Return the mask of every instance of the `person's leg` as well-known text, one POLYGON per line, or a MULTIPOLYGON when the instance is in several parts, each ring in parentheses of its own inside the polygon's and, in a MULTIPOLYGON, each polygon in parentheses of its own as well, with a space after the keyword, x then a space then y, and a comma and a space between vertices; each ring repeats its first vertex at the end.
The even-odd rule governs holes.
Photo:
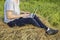
POLYGON ((23 22, 22 18, 19 18, 19 19, 15 19, 16 20, 10 21, 9 23, 6 24, 11 27, 14 27, 14 26, 22 26, 26 24, 23 22), (20 19, 20 20, 19 19, 20 19))
POLYGON ((34 14, 34 19, 37 21, 40 26, 41 27, 45 29, 46 29, 46 33, 50 35, 56 34, 58 31, 59 30, 55 30, 46 26, 46 25, 42 23, 40 19, 35 15, 34 14))
MULTIPOLYGON (((13 26, 17 25, 18 26, 24 25, 27 24, 32 24, 36 26, 41 27, 42 25, 42 28, 47 29, 47 27, 42 23, 40 23, 40 21, 37 17, 34 17, 30 18, 21 18, 17 19, 10 23, 15 24, 13 26)), ((46 33, 50 35, 56 34, 58 31, 58 30, 49 29, 48 32, 46 29, 46 33)))
POLYGON ((55 30, 51 28, 49 28, 41 22, 41 21, 36 15, 32 14, 31 17, 32 20, 31 21, 32 24, 45 29, 47 34, 52 35, 56 34, 58 31, 59 30, 55 30))
POLYGON ((45 26, 38 17, 34 14, 30 14, 29 18, 31 18, 31 23, 36 26, 39 27, 44 28, 46 31, 48 27, 45 26))
POLYGON ((11 27, 18 26, 22 26, 26 24, 32 24, 37 26, 41 26, 35 21, 33 20, 35 19, 29 18, 18 18, 20 19, 16 19, 8 23, 7 24, 11 27))
POLYGON ((33 24, 33 25, 40 26, 39 24, 36 22, 36 20, 34 20, 33 18, 22 18, 21 20, 19 17, 18 22, 16 22, 17 25, 20 26, 20 23, 22 24, 33 24), (18 23, 18 22, 20 22, 18 23))
MULTIPOLYGON (((9 26, 13 26, 17 25, 18 26, 22 26, 26 24, 32 24, 36 26, 41 27, 47 29, 47 27, 40 21, 39 20, 37 17, 32 17, 34 18, 28 17, 30 18, 23 18, 15 19, 15 20, 8 23, 9 26)), ((33 15, 32 14, 32 16, 33 16, 33 15)))
POLYGON ((37 21, 41 28, 43 28, 47 30, 49 28, 44 24, 43 24, 41 20, 35 15, 34 14, 34 19, 37 21))

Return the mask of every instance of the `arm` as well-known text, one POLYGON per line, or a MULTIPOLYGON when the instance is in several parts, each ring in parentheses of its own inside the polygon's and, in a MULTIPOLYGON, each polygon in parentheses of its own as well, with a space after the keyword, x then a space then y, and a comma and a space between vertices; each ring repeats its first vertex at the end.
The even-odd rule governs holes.
POLYGON ((14 15, 12 10, 8 10, 7 13, 7 18, 10 19, 14 19, 24 17, 22 18, 26 18, 31 14, 26 14, 14 15))
POLYGON ((24 15, 13 15, 13 11, 12 10, 8 10, 7 13, 7 18, 10 19, 14 19, 22 17, 24 15))

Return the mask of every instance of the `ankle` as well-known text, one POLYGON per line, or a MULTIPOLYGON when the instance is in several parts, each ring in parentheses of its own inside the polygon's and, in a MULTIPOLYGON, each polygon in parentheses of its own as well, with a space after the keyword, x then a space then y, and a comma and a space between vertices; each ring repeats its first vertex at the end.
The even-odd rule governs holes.
POLYGON ((51 30, 49 29, 51 28, 47 28, 47 31, 51 30))

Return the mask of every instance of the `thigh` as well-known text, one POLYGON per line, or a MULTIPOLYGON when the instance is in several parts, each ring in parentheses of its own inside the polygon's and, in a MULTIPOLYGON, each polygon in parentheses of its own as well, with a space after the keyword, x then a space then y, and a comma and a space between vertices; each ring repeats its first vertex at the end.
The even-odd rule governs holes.
POLYGON ((18 19, 19 22, 23 24, 31 24, 32 20, 31 18, 21 18, 23 19, 18 19))
POLYGON ((21 26, 25 25, 24 20, 20 18, 21 19, 16 19, 12 21, 11 20, 8 24, 7 22, 8 26, 12 27, 15 26, 21 26))
POLYGON ((22 23, 27 24, 38 25, 37 21, 33 18, 24 18, 20 20, 22 23))
POLYGON ((23 26, 27 24, 31 24, 32 20, 31 22, 31 18, 18 18, 20 19, 16 19, 12 22, 14 22, 16 26, 23 26))

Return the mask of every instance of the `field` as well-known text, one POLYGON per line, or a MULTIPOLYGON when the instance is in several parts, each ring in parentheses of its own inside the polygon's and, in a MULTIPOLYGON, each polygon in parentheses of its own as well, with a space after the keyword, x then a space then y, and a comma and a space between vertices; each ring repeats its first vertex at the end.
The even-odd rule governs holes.
POLYGON ((34 0, 30 1, 32 0, 26 1, 28 2, 21 0, 24 2, 21 2, 21 10, 27 11, 31 11, 29 12, 34 13, 34 9, 38 8, 37 9, 36 15, 37 13, 39 16, 43 16, 51 25, 57 27, 55 28, 59 28, 60 24, 60 17, 59 19, 60 15, 60 5, 59 0, 34 0))
POLYGON ((47 35, 44 30, 44 29, 36 27, 32 25, 26 25, 22 27, 16 27, 16 26, 12 28, 11 28, 6 24, 3 22, 4 14, 3 15, 4 11, 3 12, 4 8, 4 0, 0 0, 0 40, 60 40, 60 18, 59 19, 60 15, 60 0, 21 0, 20 5, 20 9, 24 11, 28 11, 32 13, 34 13, 34 10, 37 9, 36 14, 36 15, 40 17, 40 18, 46 26, 56 29, 58 29, 59 31, 57 34, 53 35, 47 35))

